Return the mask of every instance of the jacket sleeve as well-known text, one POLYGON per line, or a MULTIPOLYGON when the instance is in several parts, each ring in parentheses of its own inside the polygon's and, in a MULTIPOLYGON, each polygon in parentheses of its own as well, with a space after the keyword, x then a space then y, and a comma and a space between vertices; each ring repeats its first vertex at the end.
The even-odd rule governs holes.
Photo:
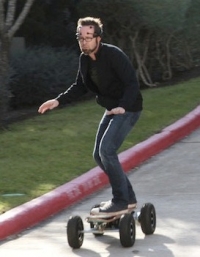
POLYGON ((111 62, 112 60, 112 66, 116 74, 120 80, 122 84, 123 88, 123 95, 119 102, 119 107, 123 107, 126 111, 126 109, 130 109, 136 102, 140 93, 139 85, 137 80, 135 71, 129 59, 124 52, 117 48, 112 52, 111 62))
POLYGON ((80 68, 79 68, 75 82, 64 92, 58 95, 55 99, 59 101, 59 104, 66 104, 78 99, 79 98, 88 92, 88 91, 84 83, 83 82, 80 70, 80 68))

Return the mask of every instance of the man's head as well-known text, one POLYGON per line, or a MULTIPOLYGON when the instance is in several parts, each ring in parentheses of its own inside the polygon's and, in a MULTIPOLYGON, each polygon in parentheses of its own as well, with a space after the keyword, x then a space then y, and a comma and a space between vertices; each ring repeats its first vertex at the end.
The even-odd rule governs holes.
POLYGON ((84 54, 89 55, 95 53, 98 49, 101 39, 103 31, 103 26, 100 19, 99 18, 87 17, 86 18, 82 18, 78 20, 77 27, 77 33, 76 33, 79 44, 81 50, 84 54))

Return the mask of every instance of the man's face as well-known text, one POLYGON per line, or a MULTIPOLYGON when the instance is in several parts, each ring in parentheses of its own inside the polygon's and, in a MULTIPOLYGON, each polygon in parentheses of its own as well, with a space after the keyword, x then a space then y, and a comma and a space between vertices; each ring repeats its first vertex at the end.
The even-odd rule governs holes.
POLYGON ((78 29, 78 34, 79 34, 77 38, 79 43, 79 46, 81 50, 84 54, 89 55, 96 52, 98 49, 101 38, 98 36, 99 37, 94 37, 94 26, 83 26, 78 29))

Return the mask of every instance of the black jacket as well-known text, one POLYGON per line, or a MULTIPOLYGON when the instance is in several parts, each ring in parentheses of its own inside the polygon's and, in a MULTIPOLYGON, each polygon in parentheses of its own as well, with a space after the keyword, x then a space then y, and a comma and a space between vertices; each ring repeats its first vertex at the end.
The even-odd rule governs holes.
POLYGON ((123 107, 127 111, 138 111, 142 110, 142 96, 140 92, 138 83, 136 78, 135 71, 130 61, 123 51, 117 47, 109 44, 101 43, 96 56, 95 66, 97 71, 98 81, 99 81, 98 86, 93 83, 89 75, 89 71, 90 57, 82 53, 79 58, 79 67, 78 72, 75 83, 70 86, 65 92, 60 94, 56 99, 62 104, 70 102, 78 98, 86 93, 90 90, 96 94, 97 103, 109 110, 116 107, 123 107))

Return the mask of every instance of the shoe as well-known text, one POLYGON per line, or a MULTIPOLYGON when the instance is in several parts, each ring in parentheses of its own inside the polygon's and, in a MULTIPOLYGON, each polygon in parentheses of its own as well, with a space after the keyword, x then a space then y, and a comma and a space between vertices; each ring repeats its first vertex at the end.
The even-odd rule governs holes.
MULTIPOLYGON (((131 201, 130 202, 128 205, 128 209, 133 209, 137 207, 137 201, 135 200, 131 201)), ((104 207, 103 206, 111 203, 113 201, 111 200, 103 202, 100 203, 100 207, 104 207)))
POLYGON ((128 209, 133 209, 137 207, 137 202, 135 198, 134 200, 130 200, 128 205, 128 209))
POLYGON ((107 217, 121 215, 129 212, 127 207, 123 207, 114 203, 111 201, 110 201, 108 202, 102 206, 100 204, 100 207, 94 208, 91 210, 90 214, 93 215, 100 217, 107 217))

